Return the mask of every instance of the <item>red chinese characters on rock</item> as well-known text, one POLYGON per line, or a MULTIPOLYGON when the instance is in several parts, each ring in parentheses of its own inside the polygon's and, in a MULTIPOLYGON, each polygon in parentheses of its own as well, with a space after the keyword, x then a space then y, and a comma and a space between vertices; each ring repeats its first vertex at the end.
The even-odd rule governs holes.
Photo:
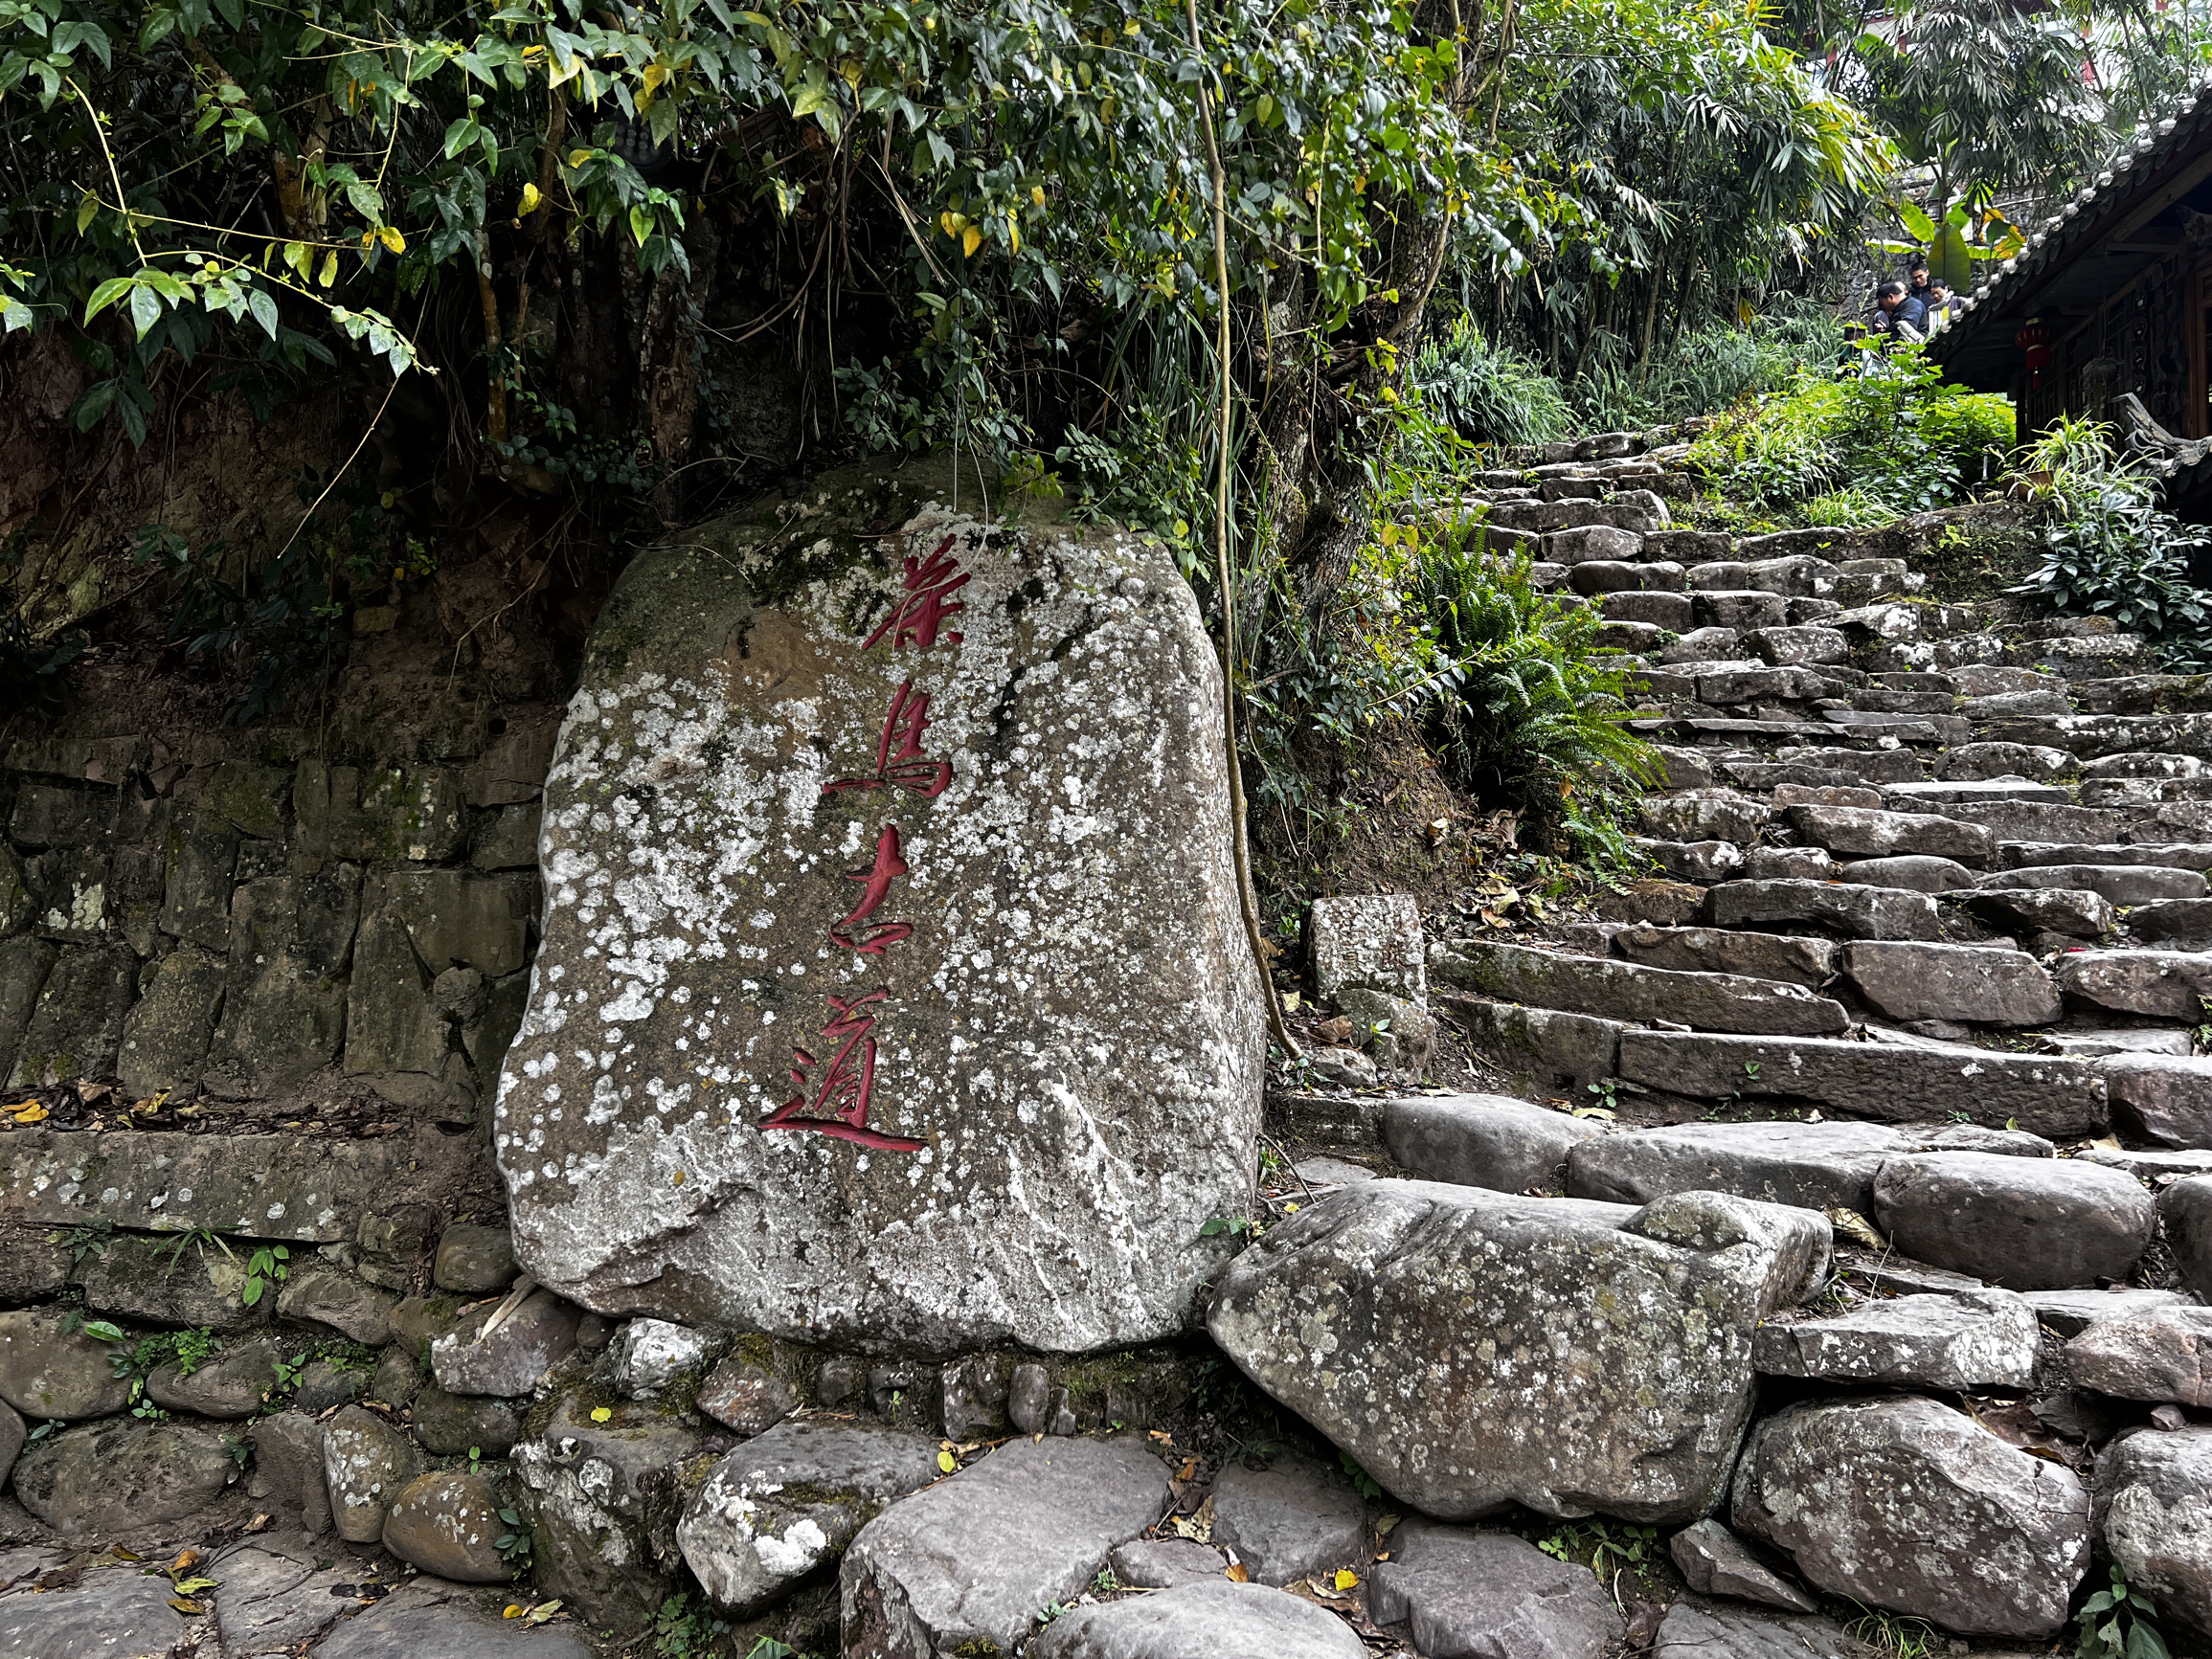
POLYGON ((878 1046, 870 1034, 876 1015, 863 1011, 889 998, 888 987, 854 998, 828 997, 834 1016, 823 1032, 827 1041, 843 1044, 825 1065, 804 1048, 794 1048, 795 1063, 790 1074, 799 1091, 759 1126, 763 1129, 807 1130, 880 1151, 920 1151, 925 1141, 889 1135, 867 1127, 878 1046))
MULTIPOLYGON (((833 1016, 823 1031, 824 1040, 840 1045, 826 1064, 796 1045, 791 1076, 799 1091, 759 1125, 762 1130, 805 1130, 883 1151, 918 1151, 927 1144, 868 1128, 878 1045, 870 1033, 891 992, 888 985, 854 998, 828 997, 833 1016)), ((972 578, 950 556, 956 540, 949 535, 927 557, 906 556, 902 589, 892 612, 862 643, 864 651, 885 642, 894 652, 908 645, 926 651, 939 640, 957 646, 963 636, 941 625, 966 606, 952 596, 972 578)), ((950 785, 950 762, 929 758, 921 745, 929 725, 929 694, 916 692, 910 678, 894 693, 881 728, 873 775, 835 780, 823 787, 824 796, 850 790, 903 789, 923 799, 935 799, 950 785)), ((892 882, 909 872, 897 823, 885 822, 880 829, 873 864, 846 876, 864 885, 859 903, 826 931, 831 945, 865 955, 880 955, 914 933, 912 923, 870 920, 889 897, 892 882)))

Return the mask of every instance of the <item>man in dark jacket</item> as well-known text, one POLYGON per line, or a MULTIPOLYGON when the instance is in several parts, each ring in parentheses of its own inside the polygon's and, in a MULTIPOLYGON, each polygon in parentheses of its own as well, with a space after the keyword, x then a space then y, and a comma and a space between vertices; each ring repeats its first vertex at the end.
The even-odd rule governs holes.
POLYGON ((1927 312, 1924 303, 1910 296, 1903 282, 1891 279, 1880 284, 1876 291, 1877 314, 1871 324, 1875 329, 1888 334, 1895 340, 1917 345, 1926 339, 1927 312))

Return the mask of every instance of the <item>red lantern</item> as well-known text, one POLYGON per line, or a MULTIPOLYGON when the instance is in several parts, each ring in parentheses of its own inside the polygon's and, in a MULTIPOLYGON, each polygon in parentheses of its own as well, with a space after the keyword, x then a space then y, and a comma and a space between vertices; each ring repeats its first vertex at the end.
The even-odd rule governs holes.
POLYGON ((2031 389, 2040 390, 2041 372, 2051 361, 2055 331, 2039 321, 2032 321, 2016 332, 2015 345, 2023 351, 2025 367, 2031 371, 2031 389))

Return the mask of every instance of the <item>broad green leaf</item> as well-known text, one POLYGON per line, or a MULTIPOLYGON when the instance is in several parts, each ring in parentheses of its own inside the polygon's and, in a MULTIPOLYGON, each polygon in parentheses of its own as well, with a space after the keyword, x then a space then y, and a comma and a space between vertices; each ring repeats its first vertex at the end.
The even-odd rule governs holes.
POLYGON ((160 320, 164 309, 161 295, 148 284, 139 282, 133 284, 129 300, 129 307, 137 337, 142 340, 160 320))
POLYGON ((264 291, 257 288, 247 296, 247 303, 255 320, 270 339, 274 340, 277 336, 279 325, 279 310, 274 298, 264 291))
POLYGON ((19 329, 32 327, 35 321, 35 316, 31 308, 12 297, 0 296, 0 334, 11 333, 19 329))
POLYGON ((133 287, 132 278, 124 277, 107 279, 97 286, 87 303, 83 320, 87 325, 101 312, 120 299, 133 287))
POLYGON ((633 235, 637 243, 642 247, 652 233, 654 222, 653 214, 650 209, 641 204, 634 206, 629 210, 628 222, 633 235))
POLYGON ((1929 254, 1931 280, 1940 280, 1950 284, 1954 291, 1964 291, 1973 283, 1973 264, 1970 247, 1963 230, 1946 223, 1930 240, 1929 254))
POLYGON ((1915 204, 1907 202, 1899 205, 1898 211, 1899 218, 1910 234, 1923 243, 1931 243, 1937 235, 1937 227, 1928 213, 1915 204))

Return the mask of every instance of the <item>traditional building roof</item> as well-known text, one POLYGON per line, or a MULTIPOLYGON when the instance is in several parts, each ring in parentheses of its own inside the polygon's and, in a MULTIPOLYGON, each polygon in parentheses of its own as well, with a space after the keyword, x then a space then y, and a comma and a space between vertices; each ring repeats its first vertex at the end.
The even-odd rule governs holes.
POLYGON ((2022 325, 2043 314, 2082 317, 2179 246, 2183 200, 2212 179, 2212 76, 2178 98, 2162 118, 2147 126, 2091 181, 2031 231, 2020 255, 1997 263, 1935 332, 1930 352, 1953 378, 1985 391, 2008 390, 2020 359, 2013 336, 2022 325))

